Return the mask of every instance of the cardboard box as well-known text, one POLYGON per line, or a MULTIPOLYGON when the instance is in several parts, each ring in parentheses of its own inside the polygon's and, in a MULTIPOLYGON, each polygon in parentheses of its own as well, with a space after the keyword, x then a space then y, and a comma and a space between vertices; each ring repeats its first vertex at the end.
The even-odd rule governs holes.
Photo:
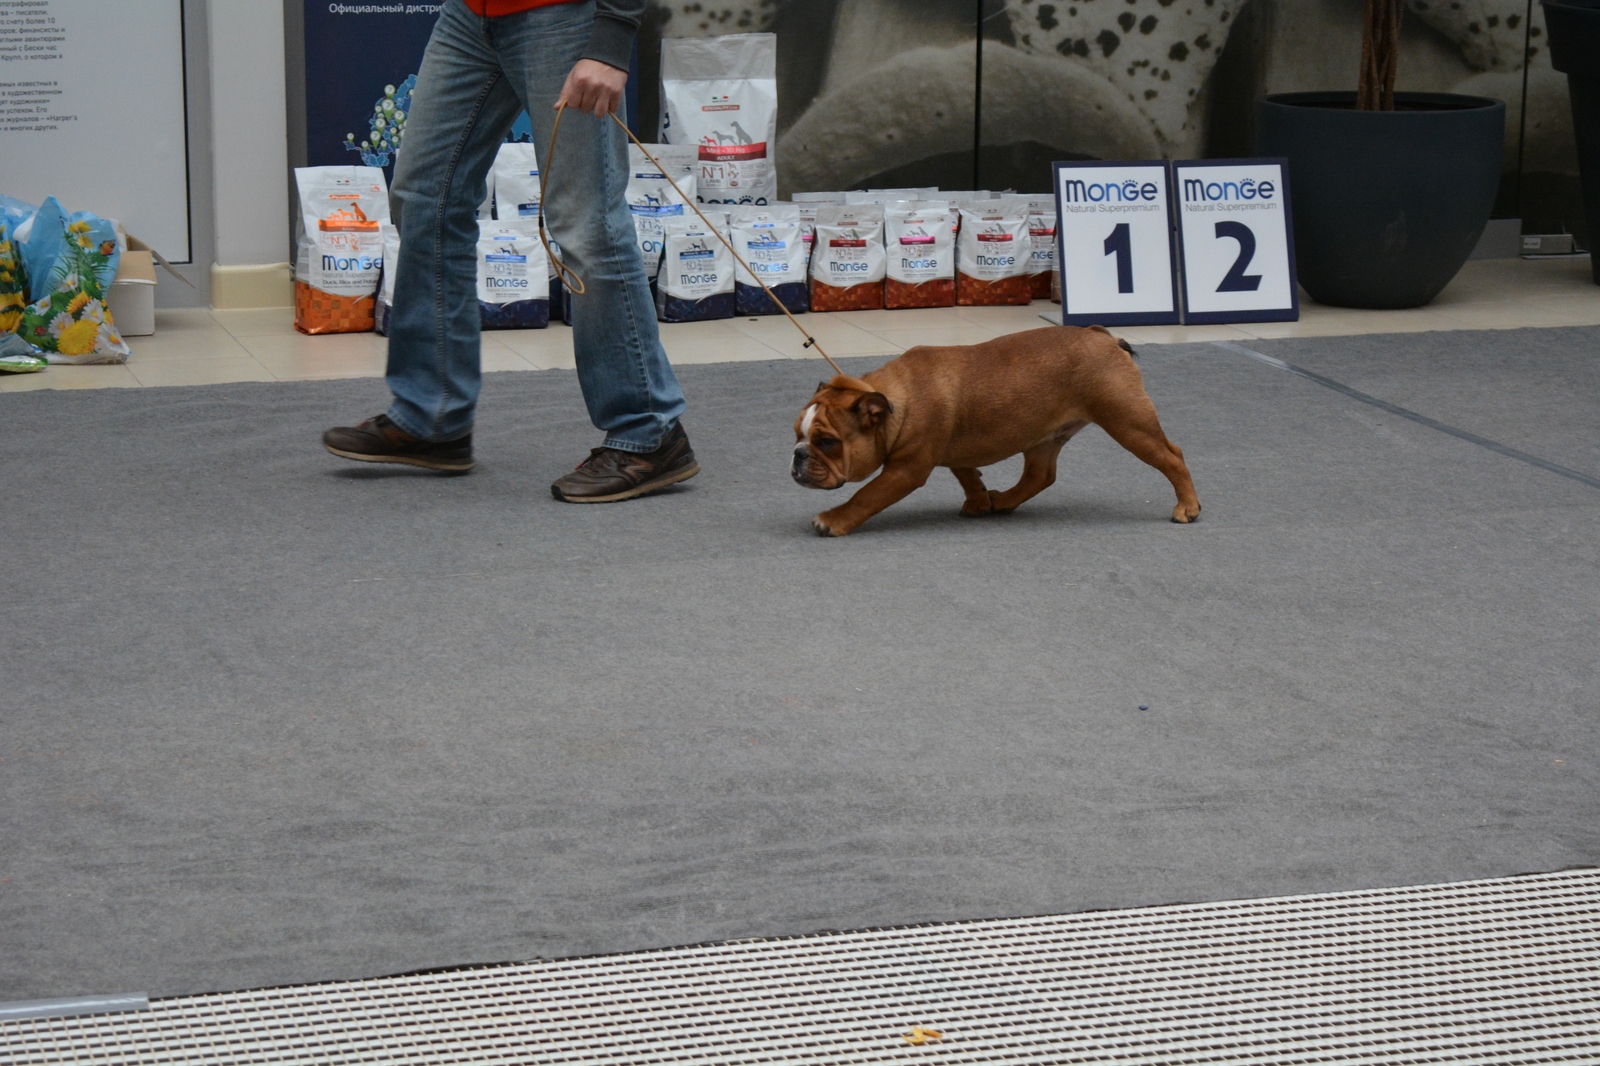
POLYGON ((122 253, 117 273, 111 286, 107 301, 116 329, 124 336, 147 336, 155 333, 155 295, 156 279, 153 255, 147 244, 130 235, 127 239, 127 249, 122 253))

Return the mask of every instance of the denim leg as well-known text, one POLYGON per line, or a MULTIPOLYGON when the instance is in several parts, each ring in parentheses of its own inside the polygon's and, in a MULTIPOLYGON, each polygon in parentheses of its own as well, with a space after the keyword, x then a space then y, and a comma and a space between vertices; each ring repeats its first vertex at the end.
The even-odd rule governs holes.
POLYGON ((593 425, 605 432, 605 446, 633 452, 654 451, 686 408, 683 393, 662 347, 632 218, 626 203, 627 137, 614 121, 567 109, 552 158, 547 158, 554 119, 553 107, 570 70, 586 49, 593 23, 593 1, 544 7, 495 20, 491 35, 507 77, 527 108, 547 181, 545 210, 552 237, 559 243, 565 263, 584 281, 585 294, 572 296, 572 327, 579 380, 593 425))
POLYGON ((439 17, 423 59, 390 194, 392 220, 400 231, 401 243, 388 345, 387 383, 394 397, 388 415, 405 432, 429 441, 453 440, 471 432, 481 382, 480 313, 476 290, 477 207, 485 197, 487 170, 522 106, 488 39, 490 23, 469 11, 461 0, 449 0, 439 17))

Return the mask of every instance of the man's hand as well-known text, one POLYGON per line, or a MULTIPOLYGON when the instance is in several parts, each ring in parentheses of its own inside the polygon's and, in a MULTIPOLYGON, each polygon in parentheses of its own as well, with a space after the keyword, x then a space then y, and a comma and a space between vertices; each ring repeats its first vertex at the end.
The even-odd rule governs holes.
POLYGON ((577 62, 567 78, 556 105, 557 109, 563 101, 569 106, 598 117, 603 117, 616 111, 620 105, 628 76, 627 72, 592 59, 582 59, 577 62))

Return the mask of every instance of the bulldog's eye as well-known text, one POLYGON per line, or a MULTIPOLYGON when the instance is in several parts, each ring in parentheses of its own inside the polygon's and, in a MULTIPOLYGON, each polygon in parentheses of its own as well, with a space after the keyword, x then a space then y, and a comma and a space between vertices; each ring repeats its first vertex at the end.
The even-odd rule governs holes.
POLYGON ((840 441, 834 438, 828 437, 817 437, 814 443, 817 447, 826 454, 833 454, 839 450, 840 446, 840 441))

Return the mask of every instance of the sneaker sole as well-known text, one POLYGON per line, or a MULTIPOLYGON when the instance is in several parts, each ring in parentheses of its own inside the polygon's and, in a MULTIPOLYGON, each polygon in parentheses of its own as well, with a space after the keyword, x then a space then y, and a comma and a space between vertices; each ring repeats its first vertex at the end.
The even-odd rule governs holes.
POLYGON ((378 455, 359 453, 336 448, 324 443, 325 449, 333 455, 361 462, 409 465, 432 470, 454 473, 463 473, 471 471, 475 465, 475 460, 458 461, 430 459, 397 455, 378 455))
POLYGON ((552 485, 552 493, 557 499, 571 503, 600 503, 617 502, 638 497, 671 485, 687 480, 701 472, 697 462, 692 462, 685 466, 623 492, 608 495, 583 497, 566 495, 552 485))

